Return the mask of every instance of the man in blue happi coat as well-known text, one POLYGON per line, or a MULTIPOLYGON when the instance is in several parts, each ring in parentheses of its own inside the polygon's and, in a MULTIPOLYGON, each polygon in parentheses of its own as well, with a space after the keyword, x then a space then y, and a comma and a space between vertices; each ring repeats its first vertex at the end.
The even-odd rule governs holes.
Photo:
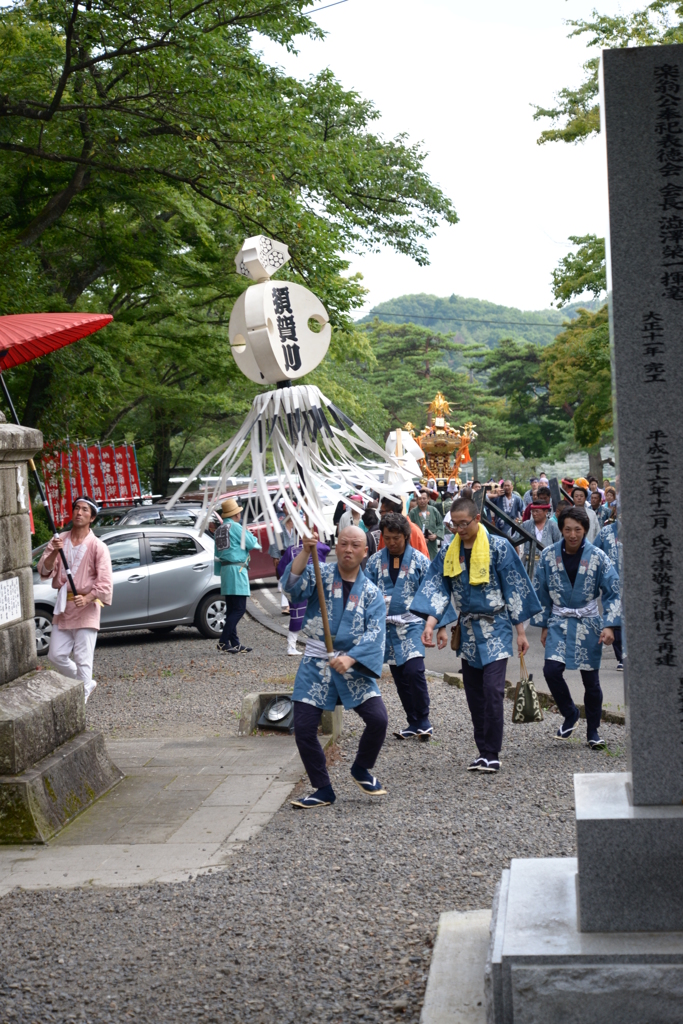
POLYGON ((402 740, 418 737, 421 741, 429 741, 433 731, 429 718, 430 703, 424 663, 425 649, 421 639, 424 621, 410 611, 412 601, 430 566, 430 559, 410 546, 411 526, 405 515, 390 513, 381 518, 380 529, 385 547, 369 558, 365 571, 369 579, 378 586, 385 602, 387 614, 386 639, 384 658, 389 665, 408 723, 406 728, 393 734, 402 740))
MULTIPOLYGON (((621 581, 622 578, 622 544, 618 537, 618 520, 616 517, 603 526, 595 541, 595 546, 603 550, 610 560, 621 581)), ((617 671, 623 671, 623 654, 622 631, 621 626, 613 626, 614 639, 613 646, 617 664, 617 671)), ((610 508, 610 514, 616 515, 616 510, 610 508)), ((610 490, 609 486, 605 491, 606 497, 610 490)))
POLYGON ((284 590, 293 602, 308 601, 301 634, 306 638, 305 651, 296 676, 293 696, 295 738, 302 760, 315 791, 307 797, 292 801, 294 807, 305 809, 329 805, 336 800, 327 769, 325 755, 316 736, 323 710, 333 710, 338 703, 356 712, 366 724, 351 771, 352 779, 367 795, 380 796, 386 792, 371 772, 385 739, 388 719, 377 682, 381 675, 384 656, 386 621, 385 603, 380 591, 362 572, 361 563, 368 552, 366 537, 361 528, 350 526, 340 531, 337 546, 337 564, 319 565, 334 650, 330 656, 325 648, 323 624, 313 565, 307 564, 318 539, 316 534, 304 540, 302 550, 285 570, 282 580, 284 590))
POLYGON ((556 735, 557 739, 569 739, 577 725, 580 715, 564 678, 565 667, 580 670, 585 690, 585 707, 588 745, 595 750, 606 746, 599 735, 602 706, 602 693, 599 676, 603 644, 612 645, 614 638, 613 627, 621 625, 621 607, 619 578, 608 556, 586 539, 591 525, 586 510, 577 506, 564 509, 558 519, 562 540, 543 550, 533 582, 543 610, 535 617, 534 624, 542 626, 541 640, 545 648, 544 676, 564 720, 556 735), (598 597, 602 598, 604 618, 599 614, 598 597))
POLYGON ((446 626, 458 618, 461 635, 456 653, 462 658, 463 683, 472 719, 479 756, 468 766, 468 770, 492 773, 501 770, 499 757, 503 736, 503 713, 507 659, 513 655, 513 624, 516 628, 518 653, 523 655, 529 648, 523 623, 541 609, 529 577, 509 540, 489 534, 481 522, 477 507, 469 497, 456 499, 451 508, 451 523, 455 536, 448 549, 443 549, 432 563, 411 605, 411 611, 428 621, 421 638, 426 646, 434 647, 433 632, 438 625, 437 642, 440 650, 448 643, 446 626))

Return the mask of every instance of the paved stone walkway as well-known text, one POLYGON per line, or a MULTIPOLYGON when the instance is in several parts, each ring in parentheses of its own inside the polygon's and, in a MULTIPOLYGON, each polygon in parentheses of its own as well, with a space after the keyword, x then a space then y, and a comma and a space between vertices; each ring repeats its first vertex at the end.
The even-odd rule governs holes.
POLYGON ((0 896, 17 886, 27 889, 89 885, 112 886, 138 885, 155 881, 176 881, 224 867, 241 844, 256 835, 282 804, 303 772, 293 738, 276 734, 265 737, 202 739, 147 738, 106 741, 112 760, 125 772, 126 778, 45 846, 0 847, 0 896))

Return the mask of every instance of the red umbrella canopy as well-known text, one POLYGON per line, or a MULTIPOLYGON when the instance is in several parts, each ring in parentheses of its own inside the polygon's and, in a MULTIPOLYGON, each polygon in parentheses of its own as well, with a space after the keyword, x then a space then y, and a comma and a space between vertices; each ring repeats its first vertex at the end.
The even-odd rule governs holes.
POLYGON ((112 320, 114 316, 107 314, 69 313, 38 313, 0 316, 0 372, 47 354, 78 340, 99 330, 112 320))

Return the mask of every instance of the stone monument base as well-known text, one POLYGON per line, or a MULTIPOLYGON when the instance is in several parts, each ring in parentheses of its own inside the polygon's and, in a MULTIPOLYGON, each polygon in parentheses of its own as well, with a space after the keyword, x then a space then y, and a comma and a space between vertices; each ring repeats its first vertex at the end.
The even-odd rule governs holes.
POLYGON ((59 747, 50 755, 17 776, 0 776, 0 843, 43 843, 50 839, 69 822, 125 777, 108 756, 101 732, 82 732, 59 747))
POLYGON ((582 932, 616 932, 683 931, 683 873, 681 869, 681 851, 683 847, 683 805, 633 805, 630 773, 587 773, 574 775, 579 884, 578 889, 579 926, 582 932))
POLYGON ((510 869, 504 871, 494 902, 485 977, 488 1024, 583 1024, 591 1020, 607 1020, 625 1024, 680 1024, 683 1001, 683 932, 579 932, 577 926, 577 860, 573 858, 512 860, 510 869))
POLYGON ((85 709, 83 683, 50 670, 30 672, 0 688, 0 844, 46 842, 71 820, 122 779, 123 774, 108 757, 102 733, 85 732, 85 709))

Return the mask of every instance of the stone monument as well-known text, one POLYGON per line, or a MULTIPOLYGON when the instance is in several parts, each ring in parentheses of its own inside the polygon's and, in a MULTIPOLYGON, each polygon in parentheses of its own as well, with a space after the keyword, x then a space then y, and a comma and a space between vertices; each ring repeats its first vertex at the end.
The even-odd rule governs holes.
POLYGON ((623 605, 627 653, 625 672, 630 772, 621 774, 575 775, 578 859, 515 860, 503 876, 494 907, 486 980, 488 1020, 494 1024, 571 1024, 603 1018, 623 1024, 678 1024, 683 1018, 683 535, 678 493, 683 474, 683 45, 603 51, 602 65, 602 125, 607 148, 610 219, 610 318, 621 508, 620 531, 624 546, 623 605))
POLYGON ((124 776, 107 756, 102 733, 85 732, 84 684, 49 670, 37 671, 35 635, 27 463, 42 447, 42 434, 36 430, 8 424, 0 412, 0 843, 44 842, 124 776))

